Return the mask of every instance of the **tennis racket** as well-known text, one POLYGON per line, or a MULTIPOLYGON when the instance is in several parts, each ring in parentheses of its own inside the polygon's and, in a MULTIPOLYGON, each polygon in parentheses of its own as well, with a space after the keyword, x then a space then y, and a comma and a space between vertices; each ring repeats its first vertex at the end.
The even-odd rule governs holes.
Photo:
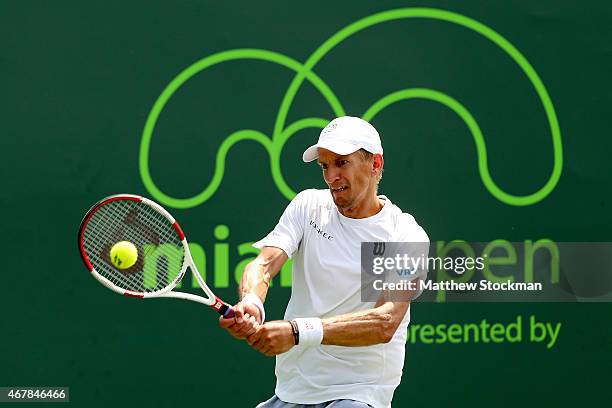
POLYGON ((232 307, 217 297, 207 285, 197 269, 191 255, 185 235, 176 220, 160 205, 146 198, 135 195, 121 194, 105 198, 94 205, 86 214, 81 223, 78 236, 78 241, 81 257, 92 275, 105 286, 122 295, 139 298, 152 298, 161 297, 185 299, 211 306, 217 312, 227 318, 235 316, 232 307), (127 269, 118 269, 111 260, 110 249, 119 241, 128 241, 135 245, 138 253, 136 262, 127 269), (173 290, 181 280, 189 267, 206 297, 173 290))

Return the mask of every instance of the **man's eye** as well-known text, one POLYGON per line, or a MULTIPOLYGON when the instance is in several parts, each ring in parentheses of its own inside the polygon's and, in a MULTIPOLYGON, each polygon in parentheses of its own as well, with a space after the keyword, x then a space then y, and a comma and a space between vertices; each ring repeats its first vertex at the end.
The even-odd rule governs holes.
POLYGON ((321 169, 325 170, 328 167, 327 164, 320 164, 321 169))
POLYGON ((342 166, 348 163, 348 160, 340 160, 339 163, 340 166, 342 166))

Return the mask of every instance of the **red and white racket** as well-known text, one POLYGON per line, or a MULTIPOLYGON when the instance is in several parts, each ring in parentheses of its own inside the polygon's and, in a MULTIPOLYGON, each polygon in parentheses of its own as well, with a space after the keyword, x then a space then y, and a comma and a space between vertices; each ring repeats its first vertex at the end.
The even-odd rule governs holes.
POLYGON ((232 307, 216 296, 206 284, 197 269, 191 255, 185 235, 176 220, 160 205, 146 198, 134 195, 122 194, 105 198, 94 205, 86 214, 81 224, 78 238, 80 253, 87 267, 95 278, 107 287, 122 295, 141 298, 167 297, 190 300, 210 306, 220 314, 227 318, 235 316, 232 307), (128 269, 118 269, 111 260, 110 251, 113 245, 121 241, 128 241, 135 245, 138 255, 136 262, 128 269), (189 267, 207 297, 203 297, 188 293, 173 291, 185 274, 189 267))

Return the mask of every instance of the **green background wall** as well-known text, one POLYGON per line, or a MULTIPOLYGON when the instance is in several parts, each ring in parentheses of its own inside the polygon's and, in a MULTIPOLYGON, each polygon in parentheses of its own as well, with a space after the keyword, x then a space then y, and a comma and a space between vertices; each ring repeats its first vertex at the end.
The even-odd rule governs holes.
MULTIPOLYGON (((274 393, 273 363, 217 328, 214 314, 200 305, 172 300, 139 301, 114 295, 89 276, 78 255, 75 236, 83 213, 94 201, 112 193, 131 192, 157 199, 142 181, 139 165, 140 144, 146 118, 165 86, 181 71, 202 58, 234 48, 262 48, 305 62, 318 46, 342 28, 362 18, 395 8, 428 7, 459 13, 487 25, 513 44, 531 64, 547 89, 559 121, 563 146, 563 172, 552 193, 532 205, 516 206, 499 201, 481 182, 474 139, 462 120, 443 104, 425 100, 402 101, 385 109, 372 120, 384 139, 386 166, 381 192, 418 219, 433 241, 458 239, 485 241, 501 238, 513 241, 548 238, 558 241, 611 241, 610 124, 612 53, 612 6, 606 2, 538 1, 487 2, 483 1, 232 2, 232 6, 209 2, 1 2, 0 6, 0 121, 3 272, 0 385, 70 386, 72 406, 252 406, 274 393)), ((351 115, 361 115, 380 97, 403 88, 432 88, 452 96, 471 112, 485 137, 491 177, 502 190, 515 195, 530 195, 547 183, 554 165, 552 139, 542 104, 524 73, 497 45, 465 27, 438 20, 419 18, 394 21, 368 28, 338 45, 314 68, 351 115)), ((604 403, 609 390, 612 335, 609 304, 559 303, 414 304, 412 323, 510 322, 520 316, 563 325, 554 348, 525 340, 519 343, 408 344, 403 381, 394 398, 394 407, 450 404, 462 406, 572 406, 585 402, 604 403)), ((152 139, 149 164, 153 180, 166 195, 185 199, 202 191, 213 177, 218 146, 234 131, 254 128, 270 137, 281 101, 295 73, 275 63, 242 60, 218 65, 195 76, 172 97, 161 114, 152 139)), ((236 301, 235 266, 253 254, 239 255, 238 245, 259 239, 274 225, 288 201, 272 180, 268 154, 261 144, 246 140, 233 146, 227 156, 224 177, 215 194, 200 206, 171 210, 192 240, 206 251, 206 272, 221 297, 236 301), (227 244, 229 255, 229 285, 215 279, 215 246, 227 244), (229 226, 229 238, 218 241, 212 232, 217 225, 229 226)), ((317 129, 304 129, 287 141, 279 161, 285 179, 293 191, 324 186, 317 168, 300 163, 301 151, 317 138, 317 129)), ((333 118, 334 112, 312 85, 302 85, 288 114, 287 124, 305 117, 333 118)), ((291 290, 276 281, 266 304, 270 319, 280 319, 291 290)))

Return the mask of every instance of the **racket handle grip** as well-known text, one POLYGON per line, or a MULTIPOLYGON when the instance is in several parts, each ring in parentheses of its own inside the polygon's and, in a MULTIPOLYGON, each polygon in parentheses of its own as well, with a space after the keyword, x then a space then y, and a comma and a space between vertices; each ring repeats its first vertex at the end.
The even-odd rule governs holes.
POLYGON ((235 314, 233 308, 228 304, 222 300, 218 297, 215 296, 215 298, 216 302, 212 305, 211 306, 214 310, 225 318, 230 318, 234 317, 235 314))
POLYGON ((229 304, 227 309, 223 315, 224 318, 230 318, 234 317, 235 314, 233 309, 229 304))
POLYGON ((228 304, 224 302, 218 300, 217 304, 212 307, 219 313, 219 314, 223 316, 223 318, 233 318, 235 314, 233 308, 228 304))

